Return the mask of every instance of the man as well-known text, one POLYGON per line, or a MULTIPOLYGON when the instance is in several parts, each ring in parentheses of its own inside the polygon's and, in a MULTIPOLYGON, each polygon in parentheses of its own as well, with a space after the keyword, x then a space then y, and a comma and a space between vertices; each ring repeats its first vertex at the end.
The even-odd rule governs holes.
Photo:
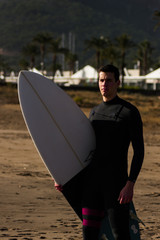
POLYGON ((130 240, 129 227, 129 202, 132 202, 134 185, 141 168, 144 156, 144 149, 142 123, 139 112, 136 107, 124 100, 118 97, 117 90, 120 84, 119 77, 119 71, 114 65, 107 65, 99 69, 99 88, 102 96, 103 102, 91 110, 90 116, 90 120, 94 129, 96 137, 96 150, 92 162, 89 167, 85 180, 82 205, 83 223, 83 236, 84 240, 98 240, 100 226, 104 211, 108 216, 111 227, 115 240, 130 240), (128 162, 127 158, 130 142, 132 143, 133 151, 133 156, 129 177, 127 171, 128 162))

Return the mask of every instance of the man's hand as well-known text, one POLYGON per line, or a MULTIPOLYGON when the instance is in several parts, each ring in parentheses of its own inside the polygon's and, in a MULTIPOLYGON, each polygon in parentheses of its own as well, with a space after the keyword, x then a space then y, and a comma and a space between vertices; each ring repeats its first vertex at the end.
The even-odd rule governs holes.
POLYGON ((62 185, 58 184, 55 182, 55 185, 54 185, 56 189, 57 190, 61 192, 63 191, 63 189, 62 185))
POLYGON ((128 203, 132 201, 133 195, 134 183, 130 181, 127 181, 127 182, 123 189, 121 190, 118 200, 120 203, 121 204, 123 204, 128 203))

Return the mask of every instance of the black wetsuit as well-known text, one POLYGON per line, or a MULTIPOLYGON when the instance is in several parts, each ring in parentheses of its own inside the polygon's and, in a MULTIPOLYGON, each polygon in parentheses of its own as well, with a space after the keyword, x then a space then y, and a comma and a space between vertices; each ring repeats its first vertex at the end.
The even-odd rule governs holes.
POLYGON ((98 235, 98 227, 100 227, 100 223, 103 213, 102 214, 104 208, 106 210, 110 218, 112 229, 115 235, 115 239, 129 240, 130 239, 127 235, 129 232, 127 233, 125 222, 125 220, 128 225, 129 211, 128 205, 124 204, 120 204, 117 200, 120 192, 128 180, 135 182, 140 171, 144 156, 144 151, 143 134, 141 117, 136 107, 117 96, 114 99, 108 102, 104 102, 92 109, 90 116, 90 120, 94 129, 96 137, 96 143, 97 145, 95 154, 93 160, 88 169, 85 184, 85 188, 83 198, 83 218, 84 240, 97 239, 96 235, 96 231, 98 235), (128 177, 128 149, 131 141, 133 148, 133 158, 130 172, 128 177), (121 218, 120 222, 123 223, 124 229, 119 222, 119 217, 121 218), (124 218, 120 217, 119 208, 122 214, 124 218), (118 232, 126 232, 126 236, 122 234, 118 232), (118 231, 116 228, 123 228, 118 231), (117 221, 116 218, 116 214, 118 214, 117 221))

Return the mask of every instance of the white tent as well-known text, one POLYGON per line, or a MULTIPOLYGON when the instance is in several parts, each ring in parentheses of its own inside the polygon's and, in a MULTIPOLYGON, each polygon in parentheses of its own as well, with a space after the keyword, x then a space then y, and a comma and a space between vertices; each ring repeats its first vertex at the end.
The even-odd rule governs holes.
POLYGON ((95 70, 97 69, 95 69, 89 65, 86 66, 82 69, 78 71, 74 74, 73 74, 71 78, 74 79, 74 78, 79 79, 87 79, 85 80, 90 79, 97 79, 98 75, 98 72, 95 70))
POLYGON ((33 68, 28 71, 34 72, 41 75, 43 74, 38 70, 35 68, 33 68))
POLYGON ((145 76, 146 80, 147 87, 148 89, 152 89, 155 90, 160 89, 160 68, 156 69, 155 71, 153 71, 145 76))
POLYGON ((152 79, 150 78, 154 79, 157 78, 155 79, 160 79, 160 68, 159 68, 155 70, 145 76, 146 79, 152 79))

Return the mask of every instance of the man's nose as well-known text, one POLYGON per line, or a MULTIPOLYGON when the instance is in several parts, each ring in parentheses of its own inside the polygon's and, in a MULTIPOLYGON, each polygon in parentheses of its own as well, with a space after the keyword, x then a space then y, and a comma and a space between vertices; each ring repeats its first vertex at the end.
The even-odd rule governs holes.
POLYGON ((103 84, 105 87, 108 83, 109 82, 105 80, 103 83, 103 84))

